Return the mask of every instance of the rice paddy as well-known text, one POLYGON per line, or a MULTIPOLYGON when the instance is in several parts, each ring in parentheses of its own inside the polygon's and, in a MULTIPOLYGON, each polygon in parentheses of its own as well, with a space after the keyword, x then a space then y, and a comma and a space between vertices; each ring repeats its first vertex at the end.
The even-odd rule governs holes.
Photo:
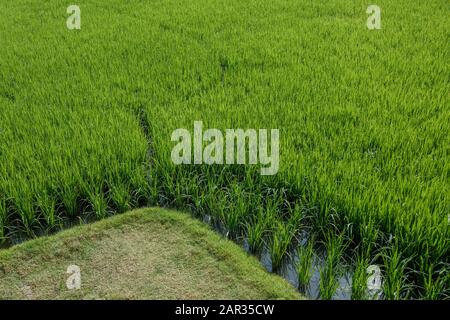
POLYGON ((449 35, 448 4, 445 0, 415 1, 378 1, 382 11, 382 30, 367 30, 366 1, 213 0, 119 1, 81 0, 81 30, 67 30, 67 4, 52 0, 42 3, 23 0, 5 0, 0 3, 0 240, 6 245, 59 230, 79 220, 99 219, 137 207, 158 206, 187 210, 200 219, 207 216, 231 239, 245 239, 255 255, 268 247, 273 270, 279 272, 295 250, 300 250, 297 269, 303 288, 310 279, 313 256, 323 251, 325 263, 320 270, 320 294, 323 299, 333 298, 344 264, 353 269, 352 298, 366 299, 367 266, 379 265, 383 278, 381 299, 448 299, 450 295, 450 172, 449 35), (209 128, 280 129, 280 161, 277 175, 261 177, 259 165, 175 165, 171 159, 173 130, 192 127, 196 120, 209 128), (301 249, 300 233, 306 232, 311 240, 301 249))

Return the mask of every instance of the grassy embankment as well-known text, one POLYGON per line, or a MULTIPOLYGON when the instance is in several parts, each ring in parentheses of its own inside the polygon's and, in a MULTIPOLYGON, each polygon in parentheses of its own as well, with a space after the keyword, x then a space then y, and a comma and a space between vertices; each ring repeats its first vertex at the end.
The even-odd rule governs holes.
POLYGON ((36 239, 0 252, 0 299, 300 299, 300 295, 286 281, 275 275, 266 273, 255 258, 247 254, 235 244, 219 236, 207 227, 183 213, 155 208, 134 211, 89 225, 79 226, 53 236, 36 239), (70 290, 66 287, 66 281, 70 275, 65 272, 70 264, 80 266, 81 276, 81 288, 70 290))

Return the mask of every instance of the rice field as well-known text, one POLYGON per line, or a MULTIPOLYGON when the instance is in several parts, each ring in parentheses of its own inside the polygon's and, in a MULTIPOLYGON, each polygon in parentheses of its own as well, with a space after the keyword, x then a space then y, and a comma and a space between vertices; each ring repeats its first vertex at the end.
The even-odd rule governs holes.
POLYGON ((382 272, 384 299, 448 299, 450 295, 450 194, 449 7, 445 0, 415 1, 377 1, 382 10, 382 30, 367 30, 366 1, 219 0, 138 0, 122 1, 80 0, 82 30, 67 30, 67 4, 55 1, 2 0, 0 8, 0 238, 6 245, 62 229, 77 221, 104 218, 136 207, 161 206, 186 210, 200 218, 209 217, 229 237, 238 241, 244 238, 255 255, 268 248, 274 272, 280 270, 301 241, 299 235, 307 232, 307 245, 298 249, 305 261, 298 264, 299 281, 304 285, 311 278, 310 264, 317 252, 324 252, 325 263, 320 271, 322 299, 333 298, 342 264, 353 268, 352 298, 366 299, 367 266, 378 265, 382 272), (202 121, 207 128, 280 129, 280 169, 275 176, 261 176, 256 165, 175 165, 171 159, 171 133, 180 127, 192 131, 194 121, 202 121))

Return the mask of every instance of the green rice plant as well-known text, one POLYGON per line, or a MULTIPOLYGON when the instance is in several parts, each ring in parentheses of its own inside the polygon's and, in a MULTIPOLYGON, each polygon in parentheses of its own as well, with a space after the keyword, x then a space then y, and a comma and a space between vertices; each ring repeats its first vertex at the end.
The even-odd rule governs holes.
POLYGON ((265 234, 267 233, 266 224, 264 220, 255 219, 254 221, 246 223, 246 234, 250 252, 254 253, 258 253, 262 248, 263 247, 265 234))
POLYGON ((304 212, 300 205, 296 204, 295 204, 293 208, 289 208, 288 211, 288 219, 287 223, 289 226, 289 228, 294 235, 303 227, 304 227, 304 212))
POLYGON ((78 214, 79 210, 79 193, 77 189, 74 185, 73 183, 69 183, 62 186, 60 191, 59 192, 59 197, 61 198, 63 207, 64 207, 64 210, 69 218, 73 218, 74 217, 78 214))
POLYGON ((312 236, 308 241, 306 245, 298 247, 297 251, 298 257, 298 261, 296 266, 299 284, 299 287, 303 293, 310 282, 312 275, 313 268, 314 246, 314 239, 312 236))
POLYGON ((274 222, 274 226, 272 226, 271 238, 270 247, 270 252, 272 264, 272 269, 277 271, 281 267, 283 260, 288 254, 288 250, 293 240, 295 235, 295 231, 291 225, 283 222, 274 222))
POLYGON ((29 237, 34 237, 35 234, 34 229, 37 224, 37 217, 35 205, 32 194, 31 186, 27 184, 24 180, 21 180, 21 184, 17 186, 20 190, 17 189, 11 192, 12 198, 14 202, 15 208, 15 213, 18 218, 18 230, 23 233, 29 237))
POLYGON ((207 204, 212 216, 216 219, 222 221, 226 214, 227 202, 227 195, 222 191, 215 188, 211 188, 209 189, 211 193, 207 194, 207 201, 206 199, 207 204))
POLYGON ((361 256, 358 256, 359 262, 363 263, 365 261, 361 261, 362 257, 370 257, 374 250, 374 246, 377 244, 380 230, 376 223, 376 217, 369 217, 367 218, 363 218, 364 222, 360 226, 360 235, 361 239, 359 249, 361 256))
POLYGON ((320 279, 319 290, 320 298, 326 300, 331 300, 337 289, 339 284, 338 282, 338 278, 342 272, 343 256, 345 250, 347 245, 344 238, 342 234, 337 236, 333 233, 330 232, 325 235, 324 245, 326 252, 326 256, 325 263, 320 269, 320 279))
POLYGON ((229 196, 227 200, 227 210, 223 211, 222 220, 229 231, 232 237, 236 237, 240 232, 245 222, 246 217, 249 212, 248 201, 249 197, 246 195, 245 191, 240 188, 238 184, 234 184, 229 192, 229 196))
POLYGON ((358 256, 354 264, 355 265, 354 270, 352 277, 352 289, 351 300, 364 300, 368 298, 368 289, 367 284, 368 278, 367 269, 370 264, 367 258, 362 255, 358 255, 358 256))
POLYGON ((385 271, 385 275, 383 285, 383 294, 386 299, 390 300, 394 300, 407 299, 410 293, 410 288, 407 284, 407 266, 409 259, 403 258, 396 243, 392 243, 391 247, 385 249, 381 255, 383 260, 385 271))
POLYGON ((269 226, 272 221, 270 215, 266 214, 266 209, 260 206, 257 211, 257 212, 246 224, 247 238, 250 252, 257 253, 261 250, 264 244, 264 239, 268 232, 269 226))
POLYGON ((133 185, 137 185, 138 187, 132 189, 133 199, 135 198, 136 206, 142 206, 147 205, 154 206, 159 203, 160 190, 158 180, 156 176, 152 172, 148 174, 149 177, 148 181, 144 178, 139 178, 138 181, 134 182, 133 185))
POLYGON ((132 200, 131 195, 128 188, 126 184, 122 183, 118 183, 116 184, 110 188, 110 197, 112 201, 116 207, 119 212, 124 212, 128 210, 132 207, 132 200))
POLYGON ((103 218, 107 216, 108 214, 108 206, 107 201, 103 193, 92 193, 90 197, 90 203, 92 207, 93 212, 97 218, 103 218))
POLYGON ((329 266, 325 266, 327 267, 323 267, 320 271, 320 284, 319 286, 320 298, 324 300, 331 300, 337 289, 339 285, 338 280, 336 276, 333 272, 333 268, 329 266))
POLYGON ((45 222, 46 227, 48 231, 53 230, 57 227, 61 225, 56 211, 56 203, 55 198, 50 196, 47 194, 38 194, 37 197, 36 202, 42 217, 45 222))
POLYGON ((426 300, 439 300, 443 298, 447 290, 447 295, 448 293, 449 275, 443 271, 438 273, 433 272, 433 268, 431 265, 428 270, 423 274, 424 292, 422 298, 426 300))
POLYGON ((436 265, 429 265, 426 260, 426 252, 425 255, 420 258, 422 267, 420 271, 420 276, 422 277, 423 289, 423 293, 421 298, 427 300, 438 300, 442 299, 449 298, 448 294, 450 289, 449 285, 450 283, 450 274, 446 272, 446 268, 440 268, 436 265))
POLYGON ((6 200, 4 198, 0 197, 0 245, 4 242, 6 241, 6 229, 8 225, 7 216, 6 204, 6 200))

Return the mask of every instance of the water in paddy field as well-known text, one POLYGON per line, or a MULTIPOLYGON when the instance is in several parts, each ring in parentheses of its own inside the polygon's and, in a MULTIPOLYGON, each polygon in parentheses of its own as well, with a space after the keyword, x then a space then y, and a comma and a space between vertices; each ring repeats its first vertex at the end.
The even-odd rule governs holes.
MULTIPOLYGON (((312 275, 309 283, 305 290, 300 290, 301 293, 312 299, 320 299, 319 291, 320 289, 320 269, 325 265, 325 258, 321 255, 315 255, 312 264, 312 275)), ((299 284, 297 270, 296 266, 299 260, 296 249, 290 251, 289 257, 285 261, 279 271, 278 274, 287 280, 290 284, 296 288, 299 288, 299 284)), ((333 300, 351 300, 352 278, 352 272, 348 268, 338 279, 339 286, 333 296, 333 300)), ((272 264, 269 250, 266 246, 262 251, 260 260, 262 264, 268 272, 272 272, 272 264)))
MULTIPOLYGON (((292 249, 280 269, 277 273, 289 282, 294 288, 299 288, 299 284, 297 270, 296 266, 299 260, 297 252, 297 247, 306 245, 308 238, 308 233, 302 232, 299 237, 298 246, 292 249)), ((312 264, 312 274, 311 279, 307 287, 303 290, 298 290, 310 299, 320 299, 320 270, 325 264, 325 254, 317 252, 314 256, 312 264)), ((333 296, 333 300, 351 300, 352 280, 352 270, 347 267, 338 279, 338 287, 333 296)), ((258 256, 259 259, 264 268, 269 272, 273 272, 271 257, 269 247, 265 245, 258 256)), ((203 222, 204 222, 210 225, 223 236, 228 238, 229 233, 223 223, 217 222, 212 222, 212 217, 208 215, 203 217, 203 222)), ((243 238, 237 241, 247 253, 250 253, 250 248, 246 238, 243 238)))

